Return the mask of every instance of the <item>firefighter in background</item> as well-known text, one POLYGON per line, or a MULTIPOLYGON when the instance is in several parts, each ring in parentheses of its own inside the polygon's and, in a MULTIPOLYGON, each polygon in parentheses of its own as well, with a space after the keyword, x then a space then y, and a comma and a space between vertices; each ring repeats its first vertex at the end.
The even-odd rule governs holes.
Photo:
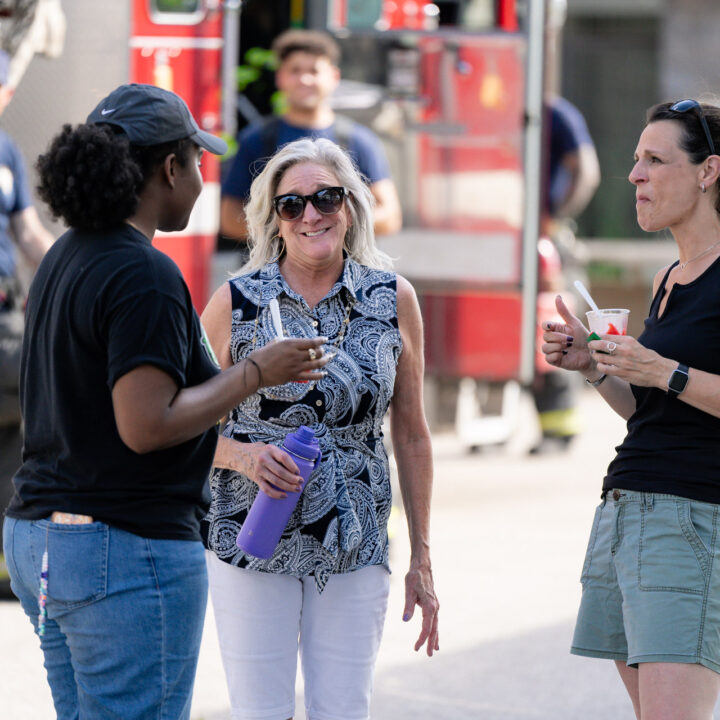
POLYGON ((389 165, 380 141, 370 129, 334 113, 329 100, 340 79, 339 63, 340 51, 334 39, 325 32, 306 30, 289 30, 276 38, 272 48, 279 62, 276 74, 276 87, 284 93, 287 109, 283 115, 267 118, 261 124, 245 127, 238 139, 238 151, 222 186, 221 213, 221 234, 244 243, 247 234, 244 209, 252 180, 259 174, 268 158, 280 147, 302 137, 324 137, 334 141, 348 151, 369 183, 369 188, 375 200, 374 225, 376 234, 394 233, 400 229, 402 220, 398 194, 390 175, 389 165))
MULTIPOLYGON (((570 222, 583 211, 592 198, 599 184, 600 172, 597 154, 585 120, 580 111, 566 99, 555 96, 546 101, 550 130, 549 175, 541 225, 539 289, 541 293, 556 293, 563 290, 561 264, 565 265, 567 271, 575 261, 573 244, 575 239, 570 222)), ((574 385, 572 379, 544 364, 543 371, 537 374, 533 389, 534 399, 539 416, 542 438, 532 451, 536 453, 557 447, 566 448, 579 429, 574 385)))

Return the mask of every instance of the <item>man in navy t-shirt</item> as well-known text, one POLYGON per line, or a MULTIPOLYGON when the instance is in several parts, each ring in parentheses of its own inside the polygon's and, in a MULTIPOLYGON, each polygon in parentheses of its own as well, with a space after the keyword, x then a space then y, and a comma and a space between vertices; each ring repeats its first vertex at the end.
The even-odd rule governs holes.
POLYGON ((238 151, 222 187, 221 216, 221 233, 231 238, 244 239, 247 233, 244 210, 252 181, 262 169, 268 157, 286 143, 305 137, 324 137, 338 143, 347 150, 367 180, 376 203, 374 214, 375 233, 382 234, 397 232, 401 225, 401 211, 396 189, 391 179, 388 163, 380 141, 371 130, 348 119, 335 116, 328 100, 339 83, 339 47, 327 33, 304 30, 290 30, 278 36, 272 46, 279 63, 276 73, 276 85, 285 95, 288 109, 282 117, 267 119, 263 124, 247 126, 238 137, 238 151))
MULTIPOLYGON (((36 267, 53 241, 52 236, 41 224, 31 199, 24 162, 19 149, 12 139, 4 132, 0 130, 0 278, 11 278, 15 276, 17 267, 16 247, 20 249, 32 266, 36 267)), ((0 116, 10 101, 15 90, 7 85, 10 59, 6 52, 0 50, 0 116)))
POLYGON ((549 187, 546 209, 551 218, 576 218, 585 208, 594 194, 600 180, 600 171, 596 151, 585 120, 581 112, 567 100, 561 97, 555 97, 548 102, 550 117, 549 187))
MULTIPOLYGON (((566 272, 573 263, 573 245, 566 244, 569 236, 574 242, 574 234, 567 229, 567 221, 580 215, 592 198, 600 182, 600 169, 595 147, 585 120, 580 110, 564 98, 556 96, 545 101, 550 125, 549 172, 542 217, 542 235, 553 240, 553 245, 545 247, 545 251, 551 250, 558 260, 562 257, 566 272)), ((543 437, 533 452, 541 452, 559 446, 565 449, 578 431, 579 421, 574 381, 570 374, 546 366, 546 372, 538 373, 533 388, 533 393, 543 437)), ((540 273, 540 291, 553 294, 564 290, 562 276, 558 273, 540 273)))

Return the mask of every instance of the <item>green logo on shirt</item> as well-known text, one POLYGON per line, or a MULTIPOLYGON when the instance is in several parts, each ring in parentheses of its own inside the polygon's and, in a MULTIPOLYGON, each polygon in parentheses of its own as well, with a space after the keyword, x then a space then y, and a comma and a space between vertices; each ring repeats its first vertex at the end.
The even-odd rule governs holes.
POLYGON ((220 369, 220 365, 205 331, 205 330, 201 323, 201 328, 202 336, 201 340, 204 347, 211 361, 220 369))

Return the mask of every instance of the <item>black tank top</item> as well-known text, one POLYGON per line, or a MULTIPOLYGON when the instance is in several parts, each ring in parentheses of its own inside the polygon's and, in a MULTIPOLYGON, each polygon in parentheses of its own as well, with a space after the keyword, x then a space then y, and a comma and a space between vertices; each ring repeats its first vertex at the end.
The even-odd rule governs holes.
MULTIPOLYGON (((720 504, 720 419, 693 407, 660 389, 631 385, 636 402, 636 410, 627 422, 628 432, 608 470, 602 489, 614 488, 671 494, 692 499, 720 504)), ((662 317, 658 317, 659 306, 664 295, 669 273, 677 263, 669 268, 652 302, 644 330, 637 340, 644 346, 654 350, 664 357, 679 361, 693 368, 720 375, 720 257, 699 277, 685 285, 675 284, 670 293, 662 317)))

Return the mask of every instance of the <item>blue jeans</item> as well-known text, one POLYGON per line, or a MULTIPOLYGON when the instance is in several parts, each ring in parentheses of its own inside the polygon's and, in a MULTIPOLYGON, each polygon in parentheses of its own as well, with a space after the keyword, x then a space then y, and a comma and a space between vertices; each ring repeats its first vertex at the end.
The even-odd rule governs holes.
POLYGON ((37 632, 41 561, 46 547, 48 552, 47 622, 40 642, 58 720, 186 720, 190 714, 191 699, 207 599, 207 575, 202 543, 191 541, 146 539, 101 523, 71 525, 6 518, 4 524, 4 550, 13 589, 37 632))

